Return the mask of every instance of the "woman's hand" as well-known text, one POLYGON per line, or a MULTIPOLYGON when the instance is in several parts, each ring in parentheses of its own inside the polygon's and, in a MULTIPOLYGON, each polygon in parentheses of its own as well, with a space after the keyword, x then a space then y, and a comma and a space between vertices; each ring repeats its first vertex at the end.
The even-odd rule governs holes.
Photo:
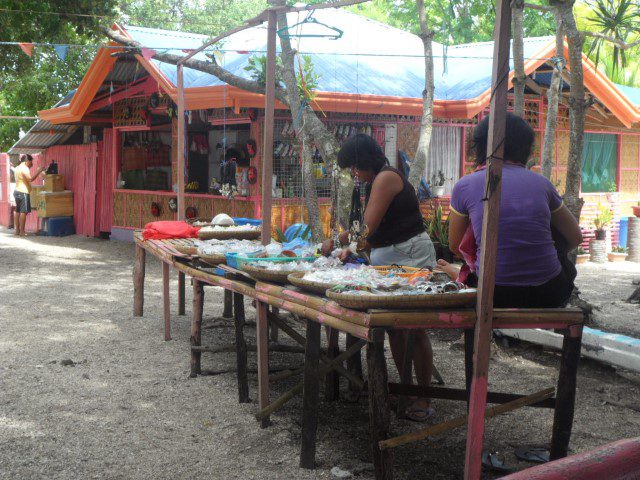
POLYGON ((352 251, 348 248, 344 248, 339 255, 339 258, 343 263, 347 261, 352 253, 352 251))
POLYGON ((329 256, 333 250, 334 248, 334 243, 332 239, 327 239, 322 243, 321 252, 324 256, 329 256))

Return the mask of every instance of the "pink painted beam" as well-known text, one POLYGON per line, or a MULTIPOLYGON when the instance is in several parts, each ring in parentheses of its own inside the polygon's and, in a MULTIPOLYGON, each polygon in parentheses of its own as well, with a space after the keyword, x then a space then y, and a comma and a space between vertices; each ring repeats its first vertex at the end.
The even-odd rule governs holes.
POLYGON ((626 439, 604 445, 593 450, 540 465, 503 477, 502 480, 629 480, 640 478, 640 436, 632 439, 626 439))

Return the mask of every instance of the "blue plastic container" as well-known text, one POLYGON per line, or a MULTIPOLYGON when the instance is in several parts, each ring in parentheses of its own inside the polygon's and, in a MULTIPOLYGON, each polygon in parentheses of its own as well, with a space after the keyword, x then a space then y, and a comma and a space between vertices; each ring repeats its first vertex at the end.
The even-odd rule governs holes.
POLYGON ((627 217, 621 217, 619 224, 619 229, 618 246, 625 248, 627 247, 628 228, 629 218, 627 217))
POLYGON ((43 229, 44 235, 49 236, 66 236, 75 234, 75 230, 73 222, 73 217, 50 217, 43 220, 43 229))
POLYGON ((230 267, 238 269, 237 257, 238 253, 226 253, 226 264, 230 267))
POLYGON ((311 237, 311 231, 307 229, 308 225, 304 223, 296 223, 287 228, 284 234, 286 241, 290 242, 296 238, 301 238, 304 240, 309 240, 311 237), (303 239, 303 232, 308 231, 307 235, 303 239))
POLYGON ((258 226, 262 225, 262 220, 258 219, 248 218, 244 218, 240 217, 236 218, 234 217, 233 219, 236 225, 240 226, 247 225, 258 226))

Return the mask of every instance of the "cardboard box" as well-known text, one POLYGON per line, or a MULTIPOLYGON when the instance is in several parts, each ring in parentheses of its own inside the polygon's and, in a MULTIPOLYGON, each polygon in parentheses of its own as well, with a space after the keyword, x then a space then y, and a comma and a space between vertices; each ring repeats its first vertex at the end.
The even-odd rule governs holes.
POLYGON ((64 191, 64 176, 59 174, 48 174, 44 176, 43 191, 52 192, 59 192, 64 191))
POLYGON ((44 189, 42 185, 32 185, 32 189, 30 194, 30 198, 31 208, 33 209, 37 209, 38 207, 39 200, 40 196, 40 192, 44 189))
POLYGON ((68 216, 73 216, 73 192, 69 191, 55 192, 49 192, 41 191, 39 195, 38 210, 38 216, 42 218, 68 216))

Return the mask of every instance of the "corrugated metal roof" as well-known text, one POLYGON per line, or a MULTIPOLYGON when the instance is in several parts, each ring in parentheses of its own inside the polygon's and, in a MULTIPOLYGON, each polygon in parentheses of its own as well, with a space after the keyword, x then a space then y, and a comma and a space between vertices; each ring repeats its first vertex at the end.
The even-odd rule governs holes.
POLYGON ((640 108, 640 88, 637 88, 623 85, 614 83, 614 84, 636 107, 640 108))
MULTIPOLYGON (((311 55, 315 72, 320 75, 318 91, 420 98, 424 87, 424 50, 422 42, 418 36, 341 9, 316 10, 313 17, 322 22, 345 31, 339 40, 306 37, 292 39, 293 45, 300 53, 311 55)), ((465 100, 475 98, 490 88, 493 56, 493 42, 462 45, 447 48, 434 41, 435 95, 436 100, 465 100)), ((217 47, 224 51, 218 62, 234 74, 246 78, 251 76, 244 69, 250 56, 266 52, 266 26, 259 26, 232 35, 217 47)), ((208 36, 140 27, 129 26, 125 29, 136 40, 147 47, 184 56, 183 49, 195 49, 207 40, 208 36)), ((224 85, 221 81, 209 74, 185 68, 185 88, 224 85)), ((524 49, 525 58, 530 59, 552 41, 553 37, 526 38, 524 49)), ((177 81, 176 66, 153 60, 168 79, 175 85, 177 81)), ((290 26, 302 20, 306 14, 293 14, 287 16, 290 26)), ((306 24, 299 31, 303 33, 317 33, 312 25, 306 24)), ((195 57, 206 61, 206 56, 201 52, 195 57)))
MULTIPOLYGON (((47 121, 42 120, 38 120, 32 128, 9 149, 8 154, 24 154, 29 153, 31 154, 40 152, 45 149, 62 141, 69 136, 80 127, 76 125, 55 125, 47 121)), ((65 103, 63 103, 55 106, 61 106, 65 103)), ((68 98, 66 97, 61 102, 68 98)))

